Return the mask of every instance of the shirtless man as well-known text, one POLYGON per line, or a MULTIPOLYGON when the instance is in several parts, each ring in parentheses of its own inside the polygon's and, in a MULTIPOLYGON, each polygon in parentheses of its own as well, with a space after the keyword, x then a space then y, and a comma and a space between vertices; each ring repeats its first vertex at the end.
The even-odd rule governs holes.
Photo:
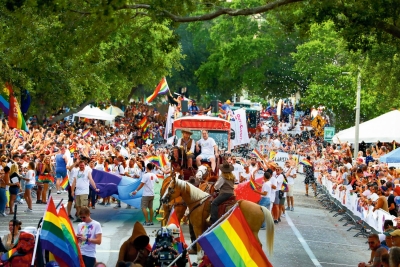
POLYGON ((371 257, 369 262, 368 263, 362 262, 358 264, 358 267, 380 267, 382 263, 381 259, 382 255, 388 254, 388 251, 383 246, 382 247, 380 242, 379 237, 377 234, 370 234, 368 237, 368 241, 369 247, 371 251, 371 257))

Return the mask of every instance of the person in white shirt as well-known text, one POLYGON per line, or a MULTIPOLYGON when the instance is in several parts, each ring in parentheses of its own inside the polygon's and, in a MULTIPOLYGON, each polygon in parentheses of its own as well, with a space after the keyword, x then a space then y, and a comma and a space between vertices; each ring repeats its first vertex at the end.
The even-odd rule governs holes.
POLYGON ((28 165, 28 170, 25 176, 24 180, 26 181, 25 188, 24 197, 28 206, 28 209, 24 212, 32 212, 32 204, 31 191, 36 182, 35 176, 36 178, 35 171, 35 166, 34 162, 29 162, 28 165))
POLYGON ((251 174, 249 170, 249 166, 248 165, 244 165, 244 170, 241 174, 240 178, 240 182, 244 182, 249 181, 252 175, 251 174))
MULTIPOLYGON (((257 190, 253 191, 261 195, 261 198, 258 205, 266 207, 269 211, 270 209, 271 203, 270 198, 272 190, 270 181, 271 175, 269 172, 265 172, 264 175, 264 182, 260 191, 257 190)), ((265 223, 264 221, 261 227, 262 230, 265 229, 265 223)))
POLYGON ((157 180, 156 176, 152 171, 154 167, 153 163, 148 163, 146 166, 146 173, 142 176, 142 180, 139 186, 135 191, 131 192, 131 195, 136 195, 138 191, 142 189, 143 187, 143 192, 141 202, 141 207, 145 218, 145 222, 143 222, 143 225, 147 226, 154 225, 153 222, 153 202, 155 193, 154 190, 154 184, 157 180), (146 210, 148 209, 149 211, 146 210))
POLYGON ((208 131, 204 130, 202 132, 202 139, 199 140, 196 144, 196 151, 200 151, 200 146, 201 148, 201 154, 196 157, 196 163, 198 167, 201 166, 201 160, 209 160, 211 163, 211 167, 214 172, 215 170, 216 164, 216 160, 219 156, 219 152, 218 147, 214 139, 208 136, 208 131))
MULTIPOLYGON (((71 195, 74 196, 75 194, 75 203, 78 216, 80 209, 84 206, 88 206, 89 185, 90 183, 96 192, 100 192, 92 178, 92 172, 90 168, 86 168, 85 162, 80 160, 79 166, 79 170, 74 174, 73 181, 71 187, 71 195)), ((78 217, 74 222, 83 222, 78 217)))
POLYGON ((280 222, 281 213, 281 209, 280 205, 284 205, 285 197, 279 198, 279 192, 282 186, 284 179, 283 175, 282 174, 282 169, 279 165, 276 169, 275 174, 276 182, 275 197, 273 204, 272 211, 272 213, 274 218, 274 222, 276 225, 279 221, 280 222))
POLYGON ((285 162, 285 166, 283 169, 283 173, 285 174, 287 181, 288 185, 287 200, 287 206, 286 210, 294 211, 294 207, 293 192, 293 187, 295 179, 297 176, 297 171, 295 167, 294 166, 290 166, 290 162, 288 161, 285 162))
POLYGON ((236 162, 236 158, 234 157, 231 158, 231 163, 234 168, 235 169, 231 172, 234 174, 235 178, 235 184, 238 184, 240 181, 240 176, 241 178, 243 171, 244 173, 244 169, 242 165, 236 162))

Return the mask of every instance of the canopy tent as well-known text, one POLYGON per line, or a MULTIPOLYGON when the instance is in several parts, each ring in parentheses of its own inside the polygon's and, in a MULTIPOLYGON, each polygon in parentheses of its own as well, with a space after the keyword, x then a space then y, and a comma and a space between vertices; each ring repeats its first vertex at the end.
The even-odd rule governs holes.
MULTIPOLYGON (((359 127, 359 142, 371 143, 379 141, 384 142, 392 142, 393 140, 400 141, 400 110, 395 110, 389 112, 370 120, 360 124, 359 127)), ((339 132, 333 137, 333 143, 345 142, 354 143, 355 135, 355 126, 339 132)))
POLYGON ((102 120, 111 121, 115 119, 115 115, 112 115, 108 114, 96 107, 92 107, 89 105, 87 106, 79 112, 74 114, 73 117, 79 117, 91 119, 102 120))
POLYGON ((380 157, 380 162, 387 163, 400 163, 400 148, 398 148, 385 155, 380 157))
POLYGON ((108 114, 114 115, 117 116, 124 116, 125 114, 121 109, 115 106, 112 106, 111 104, 111 106, 104 110, 101 110, 104 112, 108 114))

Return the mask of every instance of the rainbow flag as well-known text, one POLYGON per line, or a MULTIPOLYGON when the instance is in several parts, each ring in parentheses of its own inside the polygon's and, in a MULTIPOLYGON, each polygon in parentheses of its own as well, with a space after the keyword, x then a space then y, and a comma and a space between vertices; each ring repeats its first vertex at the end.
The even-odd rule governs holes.
POLYGON ((169 90, 169 88, 165 77, 162 78, 162 79, 155 89, 155 92, 154 90, 153 94, 146 98, 146 102, 149 103, 153 101, 157 96, 158 95, 166 94, 169 90))
POLYGON ((9 91, 6 84, 5 88, 3 90, 0 94, 0 107, 3 111, 6 116, 10 115, 9 114, 9 105, 10 107, 9 100, 9 91))
POLYGON ((259 266, 272 267, 272 266, 263 251, 259 243, 252 232, 239 207, 236 207, 229 217, 209 232, 202 235, 198 241, 205 253, 208 257, 213 265, 214 266, 225 267, 240 266, 259 266))
POLYGON ((147 162, 148 160, 149 162, 154 164, 160 167, 161 166, 159 157, 157 156, 150 156, 146 158, 147 162))
POLYGON ((240 158, 240 161, 242 165, 247 165, 247 163, 245 159, 244 158, 240 158))
POLYGON ((142 128, 143 128, 148 121, 147 122, 147 117, 143 117, 142 119, 138 124, 139 127, 142 128))
POLYGON ((63 179, 60 185, 61 185, 61 187, 65 190, 66 190, 70 187, 69 178, 67 174, 63 179))
POLYGON ((82 132, 82 137, 86 137, 90 136, 90 129, 87 129, 82 132))
POLYGON ((256 190, 256 186, 255 181, 254 181, 251 179, 250 178, 249 184, 252 190, 256 190))
POLYGON ((262 154, 256 149, 253 149, 252 154, 253 154, 262 161, 264 160, 264 158, 262 154))
POLYGON ((17 248, 14 248, 10 250, 2 255, 1 256, 1 261, 5 262, 6 261, 10 260, 12 257, 17 256, 24 255, 26 254, 22 254, 18 252, 17 248))
POLYGON ((170 215, 166 224, 167 226, 171 224, 175 224, 179 229, 179 238, 180 242, 184 244, 185 248, 187 246, 185 240, 182 230, 181 226, 180 228, 180 223, 179 221, 176 213, 174 207, 173 207, 170 213, 170 215))
POLYGON ((168 164, 168 160, 166 155, 165 154, 161 154, 159 157, 160 167, 163 167, 167 165, 168 164))
POLYGON ((76 143, 72 144, 70 147, 69 145, 69 149, 70 153, 74 153, 77 149, 76 143))
POLYGON ((284 191, 285 192, 289 191, 288 190, 288 185, 287 181, 284 180, 283 182, 280 190, 284 191))
POLYGON ((78 240, 77 240, 73 225, 72 224, 68 216, 64 206, 62 203, 58 211, 58 218, 59 218, 63 233, 69 248, 70 254, 74 256, 75 258, 78 257, 80 264, 80 266, 85 266, 83 260, 80 248, 77 244, 78 244, 78 240))
POLYGON ((25 122, 25 120, 21 111, 17 100, 14 95, 12 87, 9 83, 6 83, 6 88, 8 89, 9 93, 9 110, 13 111, 14 112, 9 112, 8 119, 8 121, 9 127, 23 130, 27 132, 29 132, 29 130, 25 122))
POLYGON ((305 166, 310 166, 311 168, 312 164, 309 160, 308 161, 305 157, 302 161, 301 159, 300 165, 301 164, 305 166))
POLYGON ((48 250, 51 253, 56 257, 58 263, 62 266, 78 267, 81 266, 78 256, 73 247, 77 243, 71 244, 71 237, 67 238, 65 235, 68 230, 63 230, 63 225, 68 229, 65 225, 65 221, 60 219, 53 201, 52 197, 50 196, 44 216, 42 225, 42 229, 40 233, 40 238, 42 249, 48 250))

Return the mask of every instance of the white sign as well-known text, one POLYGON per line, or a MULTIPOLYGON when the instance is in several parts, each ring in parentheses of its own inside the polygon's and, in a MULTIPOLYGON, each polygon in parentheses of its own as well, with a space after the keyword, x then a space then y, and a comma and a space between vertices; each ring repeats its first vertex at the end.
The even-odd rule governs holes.
POLYGON ((166 126, 164 134, 164 139, 166 140, 168 139, 168 135, 172 130, 172 125, 173 121, 172 117, 174 114, 175 110, 174 106, 170 105, 168 110, 166 126))
POLYGON ((231 141, 231 147, 249 143, 249 137, 248 133, 247 124, 246 111, 243 109, 239 109, 235 111, 234 112, 234 121, 231 121, 231 129, 235 131, 235 139, 231 141))

